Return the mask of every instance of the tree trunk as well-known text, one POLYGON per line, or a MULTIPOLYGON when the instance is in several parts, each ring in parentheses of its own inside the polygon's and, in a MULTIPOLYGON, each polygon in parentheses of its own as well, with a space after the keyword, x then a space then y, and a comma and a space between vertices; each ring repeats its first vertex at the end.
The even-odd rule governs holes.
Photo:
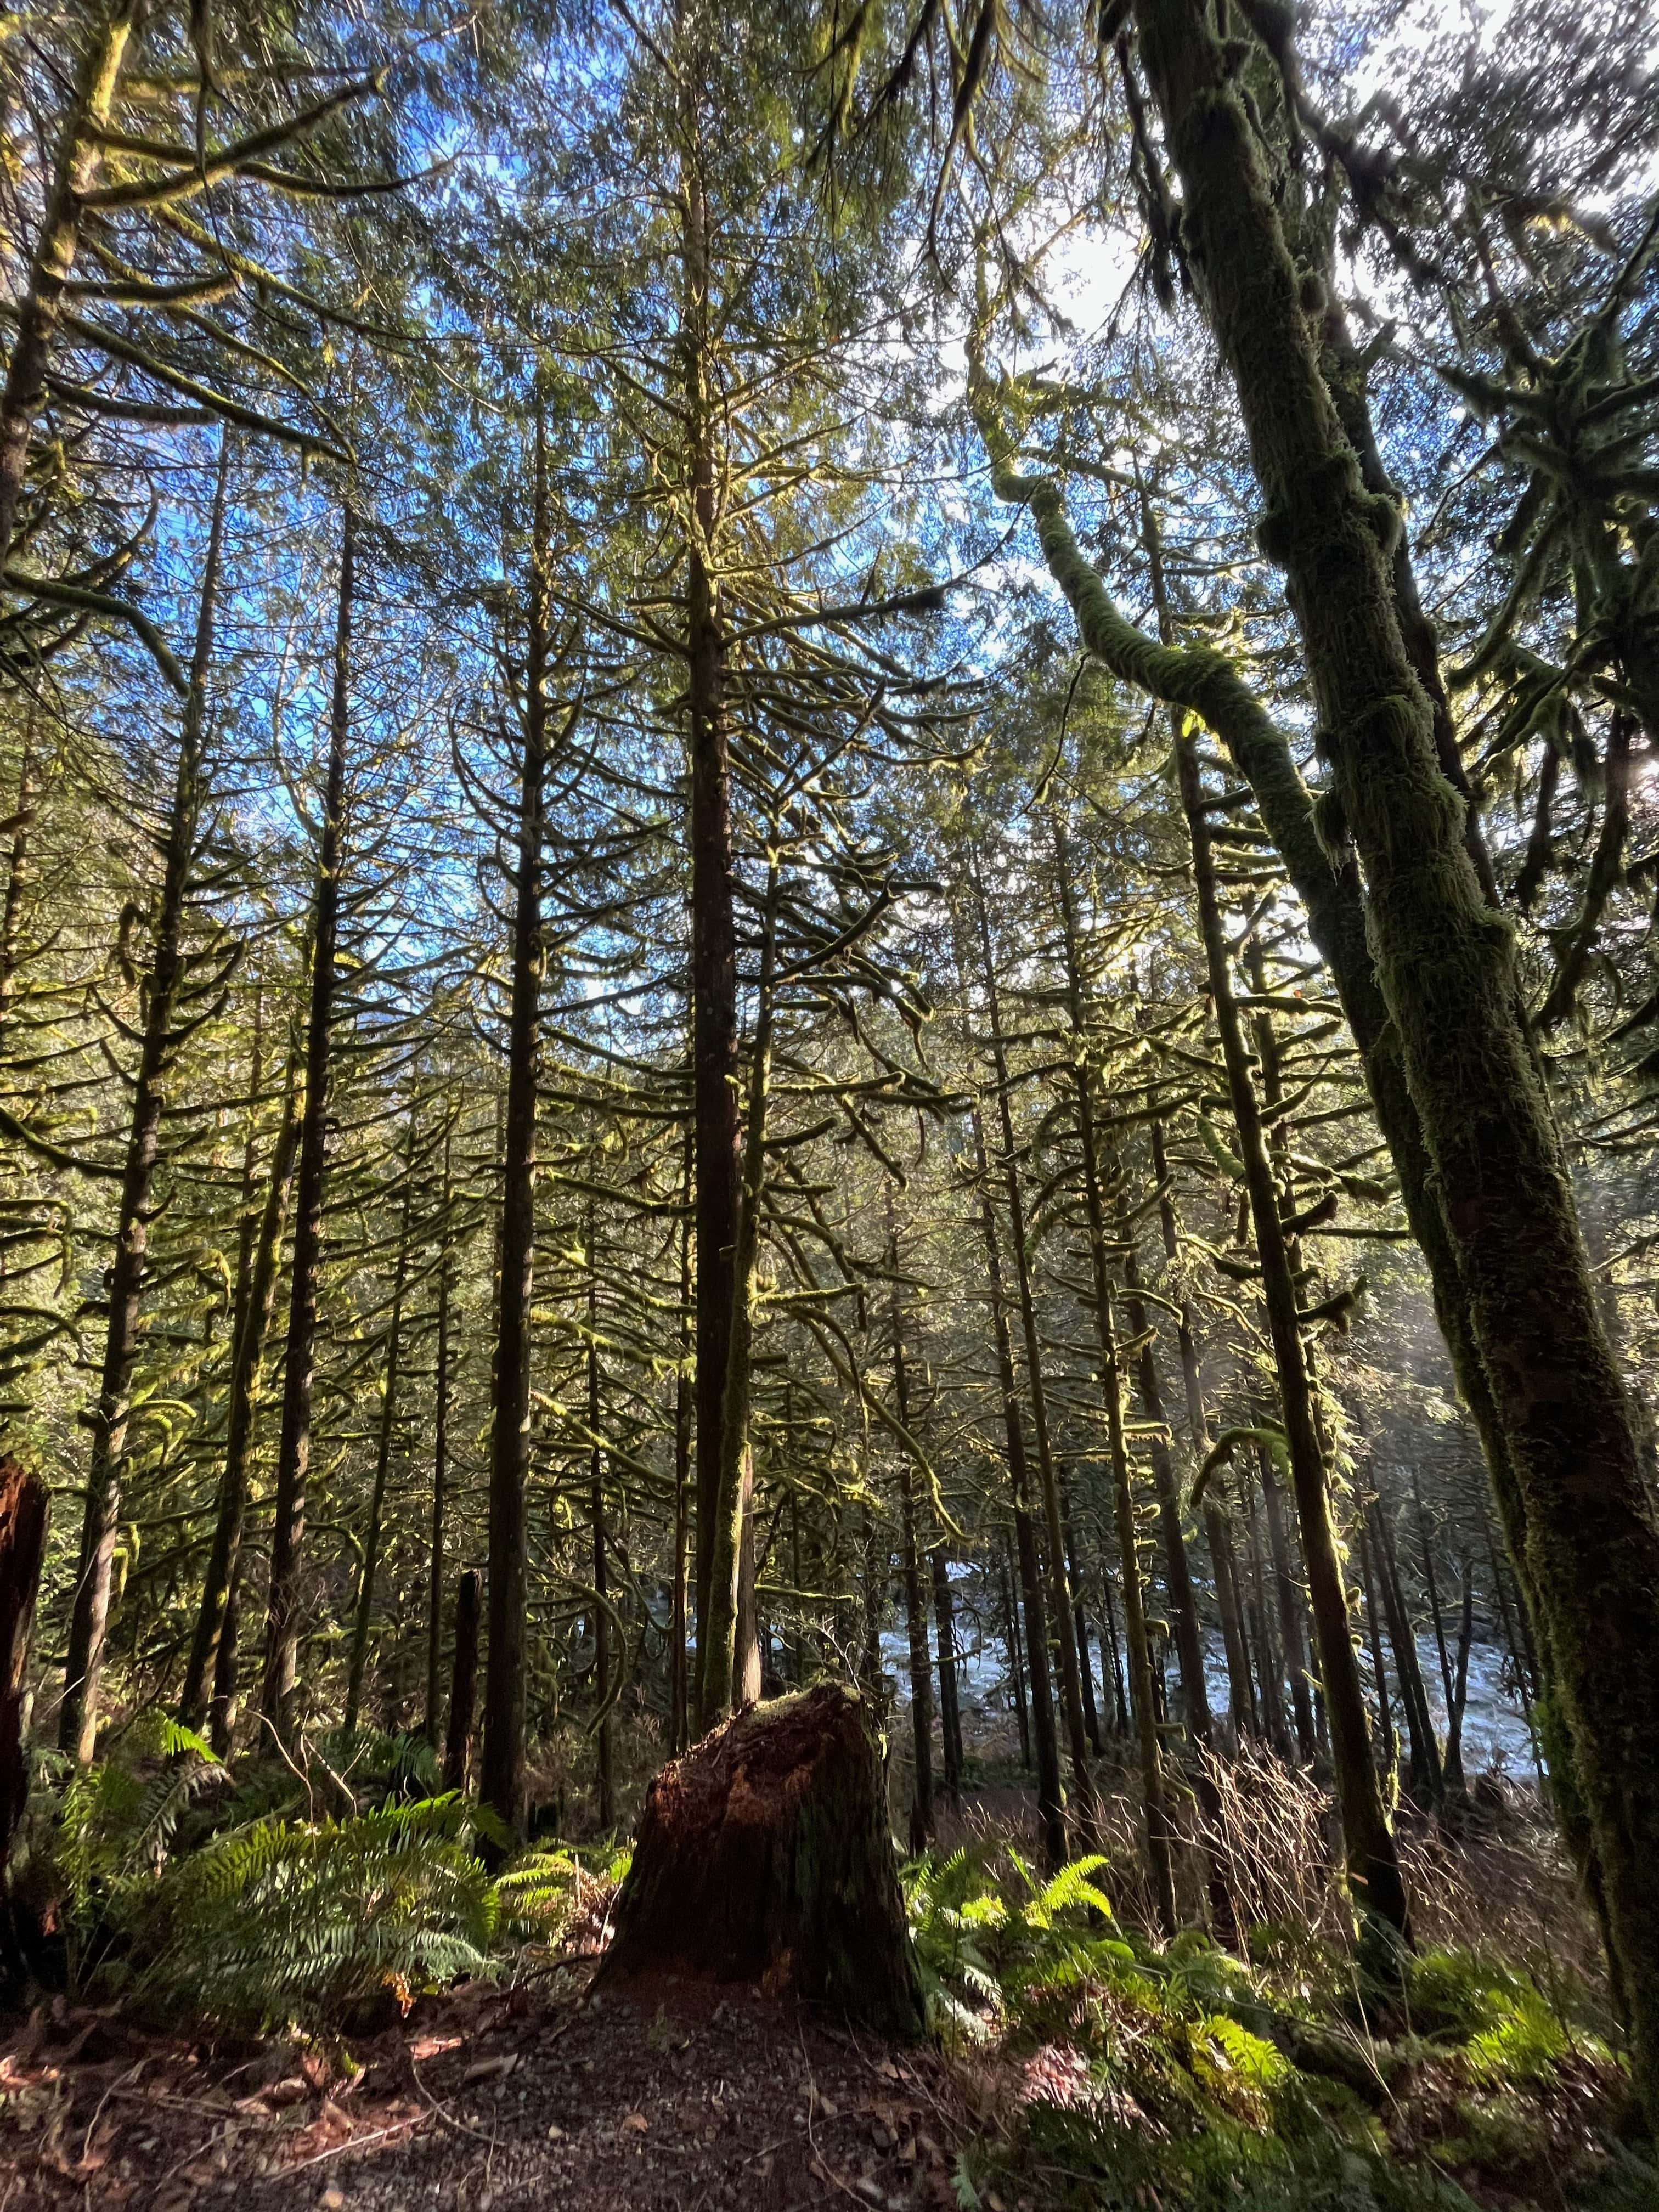
POLYGON ((1452 1719, 1455 1705, 1455 1684, 1434 1564, 1431 1532, 1423 1500, 1419 1473, 1413 1468, 1412 1487, 1420 1555, 1448 1718, 1448 1731, 1442 1759, 1442 1772, 1446 1794, 1455 1796, 1463 1791, 1460 1746, 1455 1747, 1452 1719))
POLYGON ((1370 1548, 1364 1517, 1360 1518, 1356 1534, 1377 1708, 1381 1769, 1385 1777, 1394 1776, 1398 1765, 1398 1741, 1392 1720, 1382 1638, 1382 1628, 1370 1559, 1370 1548))
MULTIPOLYGON (((179 1705, 179 1718, 188 1728, 199 1729, 207 1715, 222 1646, 233 1630, 232 1616, 240 1566, 266 1342, 275 1302, 286 1218, 300 1133, 296 1063, 290 1056, 281 1122, 274 1145, 241 1319, 234 1344, 224 1465, 217 1493, 214 1535, 179 1705)), ((234 1652, 228 1662, 234 1682, 234 1652)))
MULTIPOLYGON (((1350 1881, 1363 1917, 1369 1952, 1378 1972, 1389 1971, 1391 1942, 1410 1940, 1407 1907, 1392 1831, 1370 1752, 1366 1714, 1350 1631, 1349 1613, 1303 1341, 1293 1277, 1231 973, 1213 866, 1210 829, 1195 748, 1183 726, 1176 731, 1176 772, 1192 848, 1194 884, 1212 999, 1244 1175, 1279 1387, 1291 1474, 1307 1570, 1350 1881)), ((1157 537, 1146 501, 1142 512, 1161 623, 1167 624, 1157 537)))
POLYGON ((434 1749, 439 1742, 441 1686, 441 1656, 442 1598, 444 1586, 448 1475, 448 1423, 450 1406, 452 1343, 453 1146, 455 1117, 453 1111, 447 1120, 444 1139, 438 1267, 433 1452, 433 1488, 429 1545, 424 1735, 434 1749))
POLYGON ((971 1109, 969 1118, 974 1143, 1012 1498, 1015 1543, 1024 1616, 1030 1688, 1030 1719, 1037 1771, 1039 1817, 1042 1830, 1046 1861, 1053 1869, 1064 1863, 1066 1855, 1064 1797, 1060 1782, 1039 1565, 1030 1514, 1024 1436, 1015 1381, 999 1241, 990 1192, 988 1163, 978 1110, 971 1109))
POLYGON ((443 1787, 450 1792, 465 1789, 477 1694, 480 1618, 480 1577, 475 1569, 463 1573, 458 1581, 454 1607, 453 1643, 450 1694, 443 1767, 443 1787))
MULTIPOLYGON (((935 1824, 932 1749, 931 1662, 928 1645, 927 1615, 921 1587, 913 1469, 907 1452, 900 1448, 898 1488, 900 1507, 902 1579, 904 1591, 912 1701, 914 1783, 908 1838, 911 1856, 919 1855, 933 1838, 935 1824)), ((897 1280, 899 1262, 890 1188, 888 1193, 889 1258, 895 1279, 891 1309, 892 1350, 896 1410, 907 1433, 909 1428, 908 1396, 897 1280)))
POLYGON ((1466 1557, 1462 1565, 1462 1596, 1455 1662, 1449 1708, 1449 1723, 1444 1765, 1449 1790, 1461 1796, 1465 1786, 1462 1746, 1474 1632, 1473 1607, 1473 1581, 1470 1562, 1466 1557))
POLYGON ((908 2038, 922 2033, 922 2001, 887 1829, 880 1756, 862 1699, 839 1685, 827 1684, 745 1710, 658 1774, 648 1792, 628 1875, 616 1905, 616 1933, 603 1968, 606 1978, 672 1966, 726 1979, 755 1979, 854 2017, 884 2034, 908 2038))
POLYGON ((680 1356, 675 1379, 674 1438, 674 1518, 671 1641, 670 1750, 676 1757, 688 1748, 691 1739, 688 1640, 690 1620, 688 1576, 690 1530, 692 1447, 695 1379, 691 1284, 692 1231, 689 1211, 692 1194, 694 1124, 687 1124, 681 1203, 686 1210, 680 1226, 680 1356))
POLYGON ((1260 1527, 1252 1490, 1247 1516, 1248 1543, 1251 1571, 1250 1611, 1255 1645, 1258 1680, 1258 1703, 1264 1717, 1267 1739, 1276 1756, 1289 1765, 1295 1754, 1285 1705, 1284 1670, 1279 1653, 1270 1630, 1265 1600, 1267 1577, 1261 1547, 1260 1527))
POLYGON ((1316 1760, 1316 1743, 1302 1601, 1295 1581, 1283 1514, 1281 1496, 1273 1469, 1271 1454, 1263 1453, 1260 1462, 1260 1480, 1278 1612, 1280 1644, 1289 1681, 1297 1752, 1303 1765, 1311 1767, 1316 1760))
POLYGON ((689 434, 686 533, 685 635, 690 781, 691 973, 696 1180, 696 1614, 699 1654, 706 1651, 723 1461, 723 1426, 740 1204, 738 1011, 731 777, 726 697, 726 654, 716 549, 720 521, 706 191, 702 164, 702 119, 690 76, 686 96, 687 150, 681 179, 684 276, 681 341, 689 434))
POLYGON ((1080 1673, 1057 1480, 1053 1458, 1020 1179, 1010 1101, 1010 1088, 986 901, 976 872, 974 883, 1009 1215, 1009 1224, 1026 1361, 1026 1373, 1049 1559, 1052 1629, 1059 1656, 1061 1709, 1066 1733, 1078 1825, 1086 1849, 1097 1847, 1099 1809, 1088 1762, 1088 1742, 1082 1702, 1080 1673))
POLYGON ((1006 1645, 1007 1650, 1011 1686, 1015 1701, 1022 1767, 1029 1771, 1032 1764, 1031 1739, 1018 1610, 1012 1577, 1006 1563, 1000 1571, 1006 1645))
POLYGON ((51 1501, 45 1484, 11 1455, 0 1455, 0 1894, 3 1893, 11 1844, 26 1807, 28 1786, 25 1718, 30 1644, 51 1501))
POLYGON ((300 1577, 307 1510, 320 1272, 343 836, 344 790, 349 722, 350 649, 355 586, 356 514, 349 501, 343 509, 327 768, 312 927, 312 969, 282 1417, 279 1439, 261 1700, 262 1715, 279 1740, 286 1742, 293 1726, 299 1633, 300 1577))
MULTIPOLYGON (((1212 1498, 1206 1498, 1204 1515, 1229 1679, 1234 1734, 1261 1734, 1243 1634, 1236 1558, 1225 1512, 1212 1498)), ((1201 1466, 1210 1444, 1203 1404, 1200 1364, 1189 1302, 1182 1298, 1178 1309, 1177 1337, 1189 1436, 1195 1464, 1201 1466)), ((1166 1261, 1173 1266, 1179 1257, 1179 1237, 1162 1123, 1155 1117, 1151 1127, 1152 1165, 1158 1190, 1160 1231, 1166 1261)))
POLYGON ((961 1812, 963 1759, 954 1627, 954 1602, 945 1547, 941 1541, 931 1548, 930 1561, 934 1616, 937 1632, 945 1789, 953 1812, 961 1812))
POLYGON ((613 1753, 611 1723, 611 1658, 607 1581, 608 1571, 602 1449, 599 1441, 601 1415, 600 1372, 598 1339, 596 1219, 594 1200, 590 1197, 587 1212, 588 1342, 586 1353, 587 1424, 590 1436, 589 1461, 590 1514, 594 1594, 595 1690, 597 1716, 596 1775, 599 1824, 607 1830, 614 1822, 613 1753))
MULTIPOLYGON (((204 782, 207 687, 211 661, 228 478, 229 444, 222 438, 191 673, 183 716, 157 920, 143 999, 143 1030, 122 1178, 100 1392, 93 1414, 91 1456, 59 1718, 59 1748, 86 1765, 94 1750, 132 1381, 137 1358, 155 1182, 171 1069, 186 1030, 174 1024, 187 967, 184 935, 204 782)), ((0 413, 0 522, 9 527, 5 508, 5 417, 0 413)))
POLYGON ((1409 1613, 1400 1580, 1390 1534, 1380 1498, 1372 1503, 1370 1522, 1376 1546, 1378 1576, 1406 1717, 1409 1752, 1407 1787, 1417 1802, 1428 1808, 1437 1807, 1444 1796, 1440 1759, 1409 1613))
POLYGON ((410 1104, 404 1166, 404 1190, 388 1332, 386 1363, 378 1427, 375 1469, 359 1582, 343 1721, 345 1735, 349 1737, 358 1723, 366 1672, 386 1498, 397 1418, 402 1352, 403 1312, 407 1281, 413 1196, 416 1117, 410 1104))
POLYGON ((96 17, 82 57, 72 101, 61 125, 53 168, 28 276, 15 313, 16 327, 3 394, 0 394, 0 571, 8 564, 17 537, 18 511, 27 472, 31 429, 45 402, 50 356, 77 256, 85 198, 94 187, 103 164, 104 140, 140 13, 139 0, 108 0, 96 17))
POLYGON ((1552 1686, 1594 1842, 1613 1970, 1631 2008, 1636 2080, 1650 2121, 1659 2124, 1659 1904, 1650 1878, 1659 1837, 1659 1542, 1643 1492, 1638 1444, 1623 1383, 1607 1345, 1577 1224, 1567 1167, 1520 1008, 1511 933, 1489 908, 1463 841, 1464 810, 1437 767, 1431 711, 1403 641, 1387 564, 1398 515, 1367 493, 1322 378, 1298 281, 1242 98, 1200 0, 1139 0, 1143 49, 1183 186, 1183 233, 1237 388, 1267 513, 1265 550, 1285 567, 1339 796, 1366 876, 1370 933, 1411 1091, 1446 1205, 1446 1222, 1522 1512, 1520 1531, 1552 1686))
POLYGON ((744 1633, 744 1528, 752 1511, 753 1468, 750 1426, 753 1336, 765 1171, 765 1122, 772 1049, 774 979, 781 875, 775 854, 769 868, 740 1206, 734 1249, 726 1255, 733 1305, 726 1336, 726 1379, 721 1413, 720 1480, 714 1495, 709 1580, 702 1625, 700 1713, 704 1731, 718 1725, 739 1701, 753 1702, 758 1681, 750 1681, 755 1650, 750 1597, 749 1632, 744 1633))
POLYGON ((538 404, 535 430, 533 534, 528 592, 526 711, 520 771, 509 1006, 495 1346, 493 1375, 487 1585, 489 1614, 480 1794, 511 1833, 517 1833, 522 1815, 526 1676, 526 1493, 530 1465, 532 1317, 534 1263, 539 1012, 545 960, 542 913, 546 781, 550 761, 550 541, 544 425, 538 404))

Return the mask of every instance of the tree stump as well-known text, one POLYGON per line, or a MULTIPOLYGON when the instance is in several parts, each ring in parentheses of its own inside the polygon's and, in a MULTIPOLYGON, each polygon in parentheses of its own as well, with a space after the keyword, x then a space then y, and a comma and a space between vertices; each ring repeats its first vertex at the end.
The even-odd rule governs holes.
POLYGON ((923 2031, 923 2004, 886 1820, 882 1765, 864 1702, 844 1686, 825 1685, 746 1709, 660 1771, 651 1786, 639 1826, 631 1868, 617 1902, 617 1931, 604 1968, 606 1978, 668 1967, 785 1989, 843 2011, 894 2037, 914 2037, 923 2031))
POLYGON ((25 1808, 29 1776, 23 1726, 29 1644, 44 1551, 48 1508, 47 1491, 40 1479, 9 1455, 0 1455, 0 1887, 12 1838, 25 1808))

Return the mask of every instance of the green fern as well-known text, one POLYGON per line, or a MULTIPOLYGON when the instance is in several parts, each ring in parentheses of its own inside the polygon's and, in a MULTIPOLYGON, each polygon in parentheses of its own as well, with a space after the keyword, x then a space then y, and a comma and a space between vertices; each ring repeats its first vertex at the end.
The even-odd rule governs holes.
POLYGON ((185 2008, 210 2019, 251 2025, 334 2018, 386 1988, 405 2002, 423 1989, 488 1972, 502 1912, 498 1890, 471 1847, 477 1829, 476 1810, 454 1796, 386 1806, 348 1820, 313 1825, 265 1820, 227 1832, 172 1865, 143 1893, 124 1891, 115 1905, 145 1963, 134 1977, 133 1991, 167 2009, 185 2008))

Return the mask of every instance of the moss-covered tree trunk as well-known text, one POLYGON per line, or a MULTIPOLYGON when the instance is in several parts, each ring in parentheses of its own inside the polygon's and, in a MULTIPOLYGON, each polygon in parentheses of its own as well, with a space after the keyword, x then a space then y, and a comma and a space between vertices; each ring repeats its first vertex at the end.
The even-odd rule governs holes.
MULTIPOLYGON (((1040 1571, 1031 1514, 1024 1429, 1014 1373, 1000 1240, 989 1183, 988 1163, 980 1117, 975 1110, 969 1115, 980 1194, 981 1222, 987 1257, 1000 1389, 1003 1402, 1018 1581, 1024 1620, 1030 1735, 1037 1772, 1039 1815, 1043 1834, 1045 1858, 1052 1869, 1063 1864, 1066 1856, 1064 1794, 1060 1780, 1040 1571)), ((1017 1616, 1011 1606, 1011 1636, 1017 1639, 1017 1616)))
POLYGON ((888 2035, 915 2037, 923 2027, 921 1990, 886 1823, 881 1758, 863 1699, 839 1685, 828 1684, 744 1710, 659 1772, 647 1794, 604 1971, 606 1978, 674 1971, 763 1982, 843 2012, 888 2035))
POLYGON ((1659 2122, 1659 1901, 1650 1877, 1659 1839, 1659 1542, 1643 1492, 1637 1438, 1621 1377, 1607 1344, 1576 1218, 1567 1167, 1519 1007, 1511 932, 1488 904, 1464 840, 1464 807, 1437 762, 1432 711, 1402 638, 1389 569, 1397 510, 1367 489, 1323 380, 1306 296, 1229 60, 1201 0, 1137 0, 1142 49, 1183 191, 1183 239, 1237 392, 1263 500, 1262 549, 1285 570, 1338 797, 1364 873, 1370 944, 1443 1206, 1480 1364, 1488 1384, 1521 1505, 1522 1548, 1556 1703, 1595 1845, 1613 1964, 1632 2015, 1638 2084, 1651 2121, 1659 2122))

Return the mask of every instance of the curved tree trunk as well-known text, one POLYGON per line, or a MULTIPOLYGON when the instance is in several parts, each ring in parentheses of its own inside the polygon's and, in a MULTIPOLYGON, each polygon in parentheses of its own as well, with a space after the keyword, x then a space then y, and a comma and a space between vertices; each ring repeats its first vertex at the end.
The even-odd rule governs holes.
POLYGON ((1580 1237, 1566 1164, 1519 1007, 1511 933, 1490 908, 1464 842, 1464 810, 1437 763, 1432 714, 1402 637, 1388 566, 1397 511, 1367 490, 1322 377, 1294 263, 1228 59, 1199 0, 1138 0, 1141 46, 1183 188, 1183 233, 1236 386, 1265 504, 1264 550, 1285 569, 1338 795, 1365 873, 1370 939, 1411 1092, 1445 1203, 1445 1220, 1519 1502, 1522 1544, 1552 1682, 1595 1848, 1613 1965, 1632 2014, 1638 2085, 1650 2119, 1659 2121, 1659 1905, 1650 1879, 1659 1838, 1659 1539, 1648 1510, 1630 1407, 1606 1337, 1580 1237))

